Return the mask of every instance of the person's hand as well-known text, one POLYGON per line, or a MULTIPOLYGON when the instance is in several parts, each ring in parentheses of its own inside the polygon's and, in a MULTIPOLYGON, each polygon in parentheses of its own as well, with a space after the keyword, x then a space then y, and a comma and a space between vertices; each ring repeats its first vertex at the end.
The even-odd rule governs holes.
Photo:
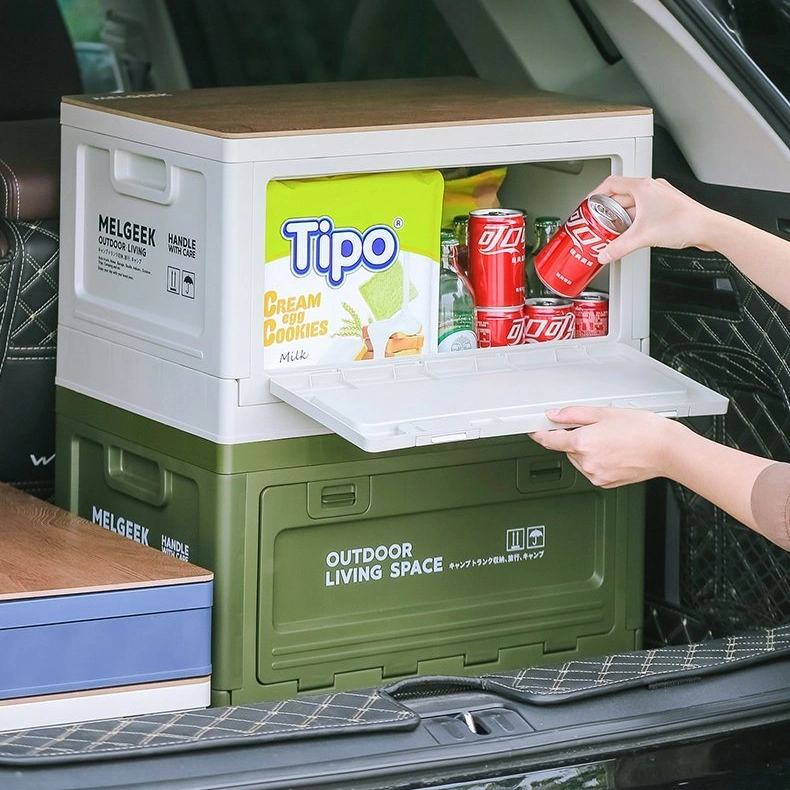
POLYGON ((626 408, 571 406, 558 410, 547 411, 546 416, 556 425, 581 426, 566 430, 546 430, 530 433, 531 438, 547 449, 565 452, 571 463, 594 484, 605 489, 667 475, 668 449, 685 429, 682 425, 652 412, 626 408))
POLYGON ((598 257, 600 263, 608 263, 640 248, 656 246, 678 249, 692 247, 711 251, 709 239, 716 236, 710 225, 715 224, 716 212, 695 201, 662 179, 609 176, 592 192, 609 196, 625 208, 632 220, 632 225, 602 251, 598 257))

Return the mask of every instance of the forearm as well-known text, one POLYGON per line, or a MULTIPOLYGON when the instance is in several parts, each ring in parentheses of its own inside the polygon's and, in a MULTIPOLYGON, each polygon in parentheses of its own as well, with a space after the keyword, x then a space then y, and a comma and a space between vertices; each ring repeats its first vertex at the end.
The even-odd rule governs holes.
POLYGON ((751 496, 755 481, 762 471, 774 462, 711 441, 695 433, 679 423, 674 423, 672 431, 668 431, 662 450, 660 466, 662 475, 674 480, 695 492, 728 513, 738 521, 753 529, 761 531, 752 511, 751 496))
POLYGON ((590 482, 603 488, 610 488, 660 477, 668 478, 690 489, 728 513, 735 519, 783 548, 790 550, 790 464, 783 464, 718 444, 697 434, 681 422, 645 410, 610 407, 569 406, 559 410, 548 410, 545 415, 556 425, 569 427, 574 430, 546 430, 530 433, 531 438, 545 448, 566 453, 569 460, 590 482))
POLYGON ((787 550, 790 550, 790 463, 774 462, 764 469, 759 475, 752 491, 751 502, 752 512, 759 531, 773 542, 787 550))
POLYGON ((714 210, 692 199, 662 179, 637 178, 610 176, 596 189, 618 201, 629 213, 633 220, 632 226, 607 246, 599 255, 601 263, 608 263, 642 247, 667 247, 675 249, 695 247, 708 251, 716 250, 730 260, 747 277, 786 307, 790 307, 790 242, 726 214, 714 210))
POLYGON ((699 246, 714 249, 730 260, 740 271, 760 288, 785 306, 790 308, 790 242, 728 215, 711 211, 705 225, 704 240, 699 246))

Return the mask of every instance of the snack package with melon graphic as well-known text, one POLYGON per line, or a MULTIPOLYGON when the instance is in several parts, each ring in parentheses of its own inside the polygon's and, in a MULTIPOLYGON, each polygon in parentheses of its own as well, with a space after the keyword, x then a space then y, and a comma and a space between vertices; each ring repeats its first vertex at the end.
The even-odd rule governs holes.
POLYGON ((498 195, 498 191, 507 175, 507 168, 502 167, 469 174, 463 169, 450 173, 444 172, 445 184, 442 225, 449 228, 456 216, 467 214, 476 209, 487 208, 497 208, 501 206, 498 195))
POLYGON ((439 171, 410 171, 269 182, 267 188, 262 340, 265 369, 414 356, 435 352, 439 265, 438 258, 444 182, 439 171))

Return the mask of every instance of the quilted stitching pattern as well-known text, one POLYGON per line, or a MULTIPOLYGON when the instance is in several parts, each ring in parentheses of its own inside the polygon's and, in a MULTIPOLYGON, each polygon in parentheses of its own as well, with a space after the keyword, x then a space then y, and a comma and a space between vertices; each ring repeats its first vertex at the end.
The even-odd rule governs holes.
POLYGON ((17 219, 20 214, 20 187, 18 178, 13 168, 4 160, 0 157, 0 195, 4 198, 0 202, 0 210, 3 216, 17 219))
POLYGON ((643 646, 657 648, 672 645, 686 645, 691 643, 712 639, 713 635, 706 623, 661 601, 647 601, 645 609, 643 646))
MULTIPOLYGON (((717 254, 694 251, 653 250, 652 263, 651 355, 723 393, 731 400, 727 415, 688 421, 698 432, 721 443, 780 461, 790 460, 790 312, 753 286, 732 264, 717 254), (684 296, 681 285, 684 275, 713 283, 718 276, 730 281, 733 291, 728 305, 711 290, 709 302, 697 292, 684 296)), ((775 625, 790 620, 790 553, 778 548, 687 489, 672 484, 682 514, 680 560, 681 606, 706 620, 717 636, 738 629, 775 625)))
POLYGON ((484 687, 514 692, 533 701, 545 702, 550 698, 582 696, 653 682, 676 679, 682 676, 729 669, 737 665, 790 652, 790 625, 754 633, 687 645, 618 654, 592 660, 576 660, 552 667, 537 667, 510 673, 485 675, 484 687))
POLYGON ((0 263, 0 400, 3 416, 14 415, 14 420, 5 419, 0 425, 0 444, 4 451, 0 464, 0 479, 44 499, 51 499, 54 487, 54 408, 59 252, 58 221, 54 220, 28 223, 0 218, 0 227, 9 244, 9 253, 0 263))
POLYGON ((37 358, 54 358, 56 346, 59 244, 57 221, 35 223, 17 222, 3 224, 3 231, 10 236, 11 248, 21 252, 21 271, 18 280, 11 277, 10 265, 5 272, 0 261, 0 323, 10 322, 5 354, 0 362, 0 370, 6 355, 18 358, 31 355, 37 358), (10 311, 12 315, 6 315, 4 311, 10 311))
POLYGON ((0 735, 0 759, 61 759, 73 756, 111 756, 119 752, 202 748, 286 738, 301 734, 306 736, 331 735, 369 729, 409 729, 417 727, 418 716, 376 690, 371 690, 292 699, 276 702, 105 720, 64 726, 24 730, 0 735))
MULTIPOLYGON (((146 751, 169 751, 260 742, 302 736, 333 735, 361 730, 414 729, 419 722, 418 716, 395 701, 386 690, 368 690, 286 700, 278 702, 98 721, 64 726, 23 730, 0 735, 0 761, 8 763, 31 761, 59 762, 87 757, 106 758, 122 752, 146 751)), ((431 688, 479 688, 492 690, 517 699, 539 703, 559 702, 646 684, 721 671, 790 653, 790 625, 747 634, 682 646, 617 654, 596 659, 576 660, 549 667, 540 667, 473 678, 417 678, 396 684, 389 690, 394 696, 407 697, 411 691, 431 693, 431 688)))

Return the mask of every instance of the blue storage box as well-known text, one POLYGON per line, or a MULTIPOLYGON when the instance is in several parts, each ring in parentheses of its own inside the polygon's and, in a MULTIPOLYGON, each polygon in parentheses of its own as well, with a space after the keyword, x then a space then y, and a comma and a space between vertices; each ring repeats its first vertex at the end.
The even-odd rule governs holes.
POLYGON ((0 699, 119 686, 209 675, 211 670, 209 638, 212 598, 212 581, 156 587, 5 601, 0 602, 0 699))
POLYGON ((119 517, 97 525, 9 486, 0 483, 0 730, 111 714, 114 705, 129 715, 191 707, 205 707, 209 701, 213 574, 149 546, 147 527, 119 517))

